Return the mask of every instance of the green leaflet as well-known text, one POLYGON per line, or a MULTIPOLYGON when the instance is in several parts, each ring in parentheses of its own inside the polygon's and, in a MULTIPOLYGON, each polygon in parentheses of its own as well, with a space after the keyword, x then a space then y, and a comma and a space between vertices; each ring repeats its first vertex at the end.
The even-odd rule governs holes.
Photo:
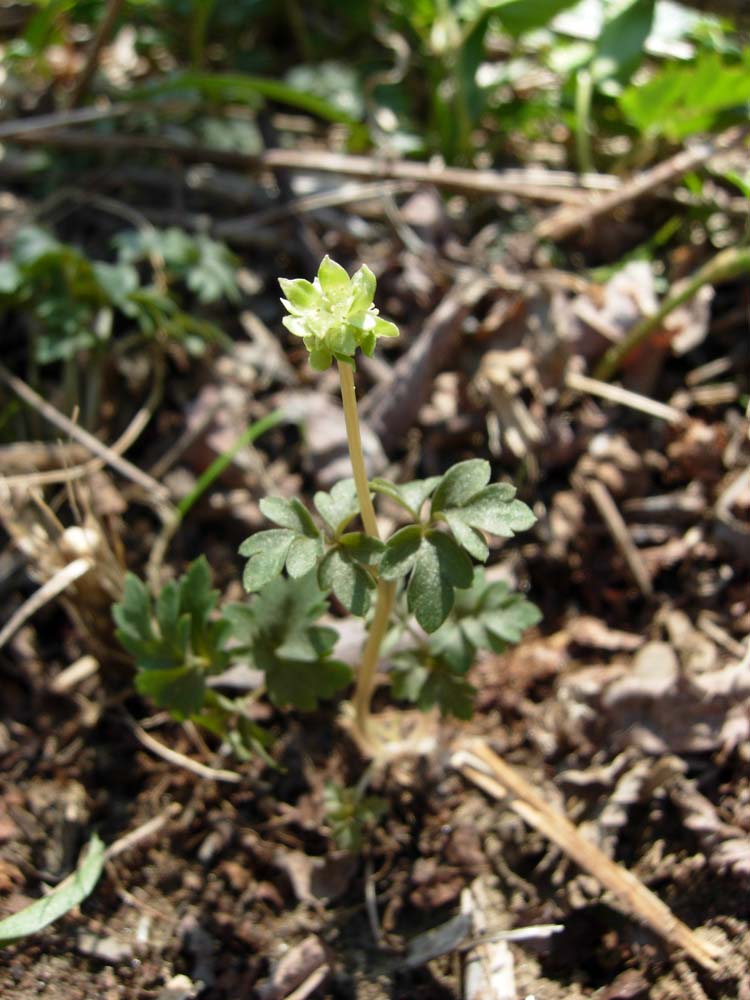
POLYGON ((329 493, 321 491, 316 492, 313 499, 314 505, 335 538, 359 513, 359 506, 354 481, 351 477, 336 483, 329 493))
POLYGON ((335 630, 313 624, 327 608, 324 596, 311 573, 296 580, 280 578, 269 583, 250 605, 234 604, 227 608, 225 614, 232 627, 232 637, 238 644, 238 651, 247 654, 254 666, 265 673, 269 698, 278 706, 290 705, 303 710, 311 710, 317 707, 319 701, 333 696, 351 681, 351 671, 347 665, 330 657, 337 638, 335 630))

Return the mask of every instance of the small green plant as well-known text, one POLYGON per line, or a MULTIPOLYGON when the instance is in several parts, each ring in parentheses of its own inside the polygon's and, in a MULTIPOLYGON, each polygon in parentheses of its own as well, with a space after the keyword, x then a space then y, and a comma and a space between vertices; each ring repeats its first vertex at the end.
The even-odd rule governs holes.
POLYGON ((222 341, 222 331, 209 321, 196 318, 183 308, 175 291, 167 284, 181 282, 205 305, 223 298, 237 301, 236 261, 224 246, 204 237, 192 237, 177 229, 125 234, 114 241, 119 253, 115 262, 92 260, 78 248, 62 242, 40 227, 26 226, 17 233, 8 259, 0 263, 0 313, 16 310, 24 316, 29 329, 33 362, 40 365, 71 360, 82 350, 101 351, 112 338, 117 318, 146 341, 160 335, 182 342, 190 353, 200 354, 208 343, 222 341), (155 254, 162 260, 163 284, 144 282, 135 265, 155 254))
MULTIPOLYGON (((205 680, 241 658, 263 673, 266 692, 273 705, 308 710, 345 689, 352 681, 352 669, 334 657, 337 630, 317 624, 332 594, 347 612, 366 619, 367 634, 355 680, 353 700, 355 733, 363 747, 375 750, 379 742, 369 713, 377 668, 386 640, 393 666, 393 692, 397 698, 465 720, 471 716, 474 690, 465 677, 479 650, 502 651, 540 618, 535 606, 500 582, 488 582, 480 565, 489 558, 488 534, 508 538, 534 524, 534 516, 508 483, 490 483, 491 468, 483 458, 459 462, 443 475, 401 484, 381 478, 368 480, 362 452, 354 380, 356 350, 371 355, 379 338, 397 336, 398 329, 374 308, 375 277, 365 265, 352 276, 326 256, 314 280, 281 280, 286 328, 305 343, 316 371, 338 364, 352 475, 313 497, 314 514, 297 498, 265 497, 260 510, 275 527, 253 534, 239 549, 247 560, 242 581, 252 600, 217 611, 207 563, 199 559, 181 580, 166 585, 154 602, 138 578, 129 575, 124 596, 114 611, 120 640, 136 659, 138 689, 180 718, 191 718, 219 733, 242 704, 221 701, 205 680), (403 523, 389 537, 381 539, 373 499, 384 496, 401 511, 403 523)), ((358 801, 339 798, 337 821, 354 841, 358 801)), ((267 733, 245 727, 250 742, 267 747, 267 733)))

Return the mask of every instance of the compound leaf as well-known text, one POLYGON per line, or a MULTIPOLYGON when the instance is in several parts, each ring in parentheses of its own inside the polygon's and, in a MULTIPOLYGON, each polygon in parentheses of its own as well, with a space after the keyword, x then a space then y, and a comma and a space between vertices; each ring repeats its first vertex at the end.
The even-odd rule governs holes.
POLYGON ((326 609, 327 604, 312 572, 298 579, 279 578, 269 583, 250 605, 234 604, 228 607, 225 614, 232 627, 233 638, 239 644, 238 649, 248 655, 256 667, 265 673, 267 691, 272 702, 279 706, 291 705, 304 710, 314 709, 320 700, 334 695, 352 680, 349 666, 330 658, 337 636, 333 629, 318 626, 314 623, 326 609))

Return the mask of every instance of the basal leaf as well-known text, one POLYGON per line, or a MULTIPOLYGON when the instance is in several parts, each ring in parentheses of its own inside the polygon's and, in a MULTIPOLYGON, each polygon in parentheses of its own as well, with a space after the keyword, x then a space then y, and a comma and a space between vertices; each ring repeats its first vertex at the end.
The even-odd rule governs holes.
POLYGON ((250 605, 234 603, 226 609, 225 616, 232 625, 232 634, 240 650, 249 656, 253 664, 265 673, 266 685, 271 700, 279 706, 292 705, 301 709, 314 709, 321 698, 331 697, 351 681, 351 671, 347 666, 329 658, 337 637, 335 630, 314 625, 316 620, 327 609, 327 603, 312 574, 297 579, 278 578, 269 583, 250 605))
POLYGON ((303 576, 315 567, 322 552, 322 546, 319 537, 311 538, 297 535, 291 543, 286 560, 286 568, 290 576, 295 578, 303 576))
POLYGON ((515 532, 527 529, 533 525, 536 519, 529 507, 520 501, 514 500, 515 489, 507 484, 492 484, 471 497, 470 501, 453 513, 471 527, 483 530, 495 535, 505 537, 512 537, 515 532))
POLYGON ((265 497, 260 502, 260 509, 266 518, 279 526, 296 532, 311 538, 317 538, 319 533, 309 512, 297 498, 288 499, 277 497, 265 497))
POLYGON ((314 664, 308 661, 280 660, 273 671, 267 674, 267 688, 269 697, 274 704, 280 707, 292 706, 301 710, 311 711, 315 709, 321 699, 327 699, 332 697, 352 682, 352 670, 343 662, 327 659, 314 664))
POLYGON ((125 578, 122 600, 113 606, 113 617, 123 637, 131 641, 141 642, 153 639, 153 626, 151 614, 151 601, 149 592, 145 584, 134 574, 128 573, 125 578))
POLYGON ((421 711, 428 711, 437 706, 443 716, 452 716, 464 720, 470 719, 473 713, 473 701, 477 690, 461 675, 454 673, 446 662, 427 658, 422 661, 416 656, 398 657, 396 667, 393 673, 392 689, 395 697, 404 699, 416 704, 421 711))
POLYGON ((513 595, 504 608, 491 609, 481 613, 481 620, 487 630, 500 639, 507 643, 518 643, 526 629, 536 625, 541 619, 541 613, 536 606, 519 595, 513 595))
POLYGON ((435 549, 440 569, 441 575, 455 587, 460 588, 467 588, 471 585, 473 578, 473 567, 469 558, 450 536, 438 530, 426 532, 425 541, 435 549))
POLYGON ((475 559, 485 562, 489 555, 489 549, 483 535, 475 528, 466 523, 463 517, 461 509, 455 511, 451 510, 444 512, 446 521, 459 545, 475 559))
POLYGON ((415 480, 407 483, 397 484, 382 478, 374 478, 370 484, 375 491, 388 496, 405 509, 414 520, 418 520, 422 506, 434 490, 442 477, 436 476, 421 480, 415 480))
POLYGON ((377 566, 380 561, 385 550, 385 543, 362 532, 352 532, 344 534, 339 537, 339 545, 341 549, 349 557, 364 565, 377 566))
POLYGON ((178 719, 183 720, 199 712, 202 706, 205 688, 205 673, 197 666, 184 665, 170 669, 142 669, 137 672, 135 680, 136 689, 142 694, 152 699, 157 706, 168 709, 178 719))

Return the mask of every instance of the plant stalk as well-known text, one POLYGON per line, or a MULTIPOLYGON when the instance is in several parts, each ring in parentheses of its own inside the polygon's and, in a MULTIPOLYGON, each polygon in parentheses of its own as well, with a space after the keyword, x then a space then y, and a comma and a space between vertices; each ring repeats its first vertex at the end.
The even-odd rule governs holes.
MULTIPOLYGON (((367 744, 370 718, 370 707, 381 646, 387 630, 396 592, 396 582, 378 580, 377 597, 374 615, 363 651, 353 699, 355 715, 355 726, 367 744)), ((380 538, 371 496, 363 454, 352 365, 339 361, 338 363, 350 460, 363 523, 366 533, 373 538, 380 538)))
POLYGON ((362 446, 352 365, 338 361, 341 390, 350 460, 363 523, 366 533, 373 538, 379 539, 379 532, 371 497, 362 446))

